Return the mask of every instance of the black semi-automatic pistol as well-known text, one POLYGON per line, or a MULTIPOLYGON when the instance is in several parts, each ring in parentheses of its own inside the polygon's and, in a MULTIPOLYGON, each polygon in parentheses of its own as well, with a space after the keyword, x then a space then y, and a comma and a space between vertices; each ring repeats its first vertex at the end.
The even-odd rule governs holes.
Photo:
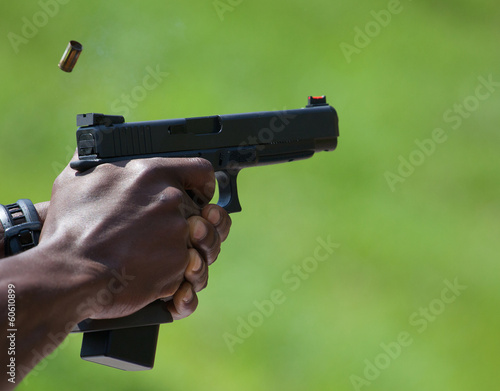
MULTIPOLYGON (((122 116, 91 113, 77 115, 77 145, 79 159, 71 162, 71 167, 79 171, 84 171, 101 164, 133 159, 156 157, 200 157, 208 160, 214 168, 219 189, 218 204, 230 213, 241 211, 236 180, 240 170, 248 167, 289 162, 312 157, 315 152, 332 151, 336 148, 339 135, 337 114, 334 108, 327 104, 325 96, 310 96, 307 107, 300 109, 249 113, 126 123, 122 116)), ((81 354, 82 359, 125 370, 138 370, 151 369, 154 364, 159 324, 173 322, 164 300, 157 300, 134 314, 122 318, 101 320, 88 319, 79 323, 72 332, 84 332, 81 354)))

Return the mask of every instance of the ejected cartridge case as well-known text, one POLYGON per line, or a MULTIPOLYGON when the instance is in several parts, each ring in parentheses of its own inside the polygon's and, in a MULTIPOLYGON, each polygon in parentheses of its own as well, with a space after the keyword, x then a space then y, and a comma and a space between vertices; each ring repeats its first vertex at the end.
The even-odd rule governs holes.
POLYGON ((79 57, 83 47, 79 42, 75 41, 70 41, 58 65, 60 69, 66 72, 71 72, 77 61, 79 57))

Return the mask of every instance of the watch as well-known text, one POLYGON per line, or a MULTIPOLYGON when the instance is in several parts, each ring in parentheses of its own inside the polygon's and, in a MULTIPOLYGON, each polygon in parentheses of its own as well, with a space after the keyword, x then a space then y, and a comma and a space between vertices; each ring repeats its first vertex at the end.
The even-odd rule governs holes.
POLYGON ((42 226, 35 208, 32 202, 27 199, 20 199, 15 203, 7 205, 0 205, 0 221, 4 228, 4 239, 5 255, 10 256, 25 251, 38 245, 42 226))

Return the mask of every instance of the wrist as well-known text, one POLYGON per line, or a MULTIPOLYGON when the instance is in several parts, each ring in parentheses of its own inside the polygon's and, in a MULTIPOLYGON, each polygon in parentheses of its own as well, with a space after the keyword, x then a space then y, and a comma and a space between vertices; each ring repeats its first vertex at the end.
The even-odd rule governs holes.
MULTIPOLYGON (((16 362, 20 368, 22 366, 29 370, 34 367, 41 358, 48 355, 60 344, 79 322, 83 320, 87 314, 78 311, 81 305, 90 296, 100 289, 100 285, 91 273, 73 265, 73 259, 68 257, 66 253, 57 247, 41 244, 36 247, 27 251, 8 257, 0 262, 0 284, 3 288, 0 296, 7 315, 7 308, 15 314, 10 318, 5 315, 0 323, 4 329, 14 328, 19 342, 16 346, 16 362), (7 306, 7 302, 15 306, 13 311, 7 306)), ((26 374, 20 372, 19 381, 26 374)))
POLYGON ((0 274, 4 283, 15 285, 17 298, 22 305, 31 308, 31 311, 23 311, 23 315, 18 318, 19 324, 28 325, 32 320, 33 312, 38 313, 49 330, 54 329, 64 330, 69 327, 68 333, 73 325, 92 315, 91 308, 81 306, 97 295, 97 294, 105 285, 105 279, 99 265, 78 258, 70 251, 66 251, 64 244, 54 243, 47 241, 28 251, 7 258, 0 263, 0 274))

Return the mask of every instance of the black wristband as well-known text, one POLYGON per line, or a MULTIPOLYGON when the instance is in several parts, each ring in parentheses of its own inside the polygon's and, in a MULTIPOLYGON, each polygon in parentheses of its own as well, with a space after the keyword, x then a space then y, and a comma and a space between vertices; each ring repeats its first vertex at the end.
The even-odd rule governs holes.
POLYGON ((27 199, 20 199, 16 203, 5 206, 0 204, 0 221, 4 228, 4 239, 5 255, 10 256, 25 251, 38 245, 41 229, 41 225, 35 208, 32 202, 27 199))

